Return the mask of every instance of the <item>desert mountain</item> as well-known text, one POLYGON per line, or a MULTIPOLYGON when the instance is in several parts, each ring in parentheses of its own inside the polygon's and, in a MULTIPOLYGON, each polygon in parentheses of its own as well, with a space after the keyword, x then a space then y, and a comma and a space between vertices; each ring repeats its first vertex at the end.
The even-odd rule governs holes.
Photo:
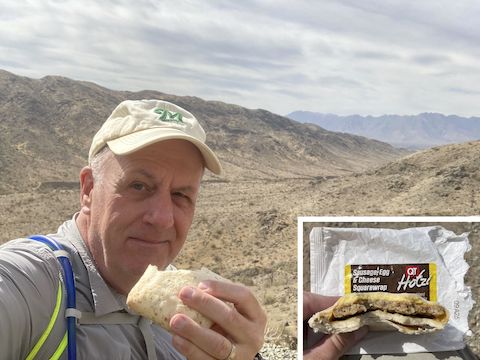
POLYGON ((304 111, 297 111, 286 115, 290 118, 305 123, 311 123, 316 124, 328 130, 359 135, 386 142, 398 147, 413 148, 424 148, 453 143, 458 143, 480 139, 480 117, 472 117, 468 118, 452 115, 447 116, 437 113, 423 113, 411 116, 387 115, 375 117, 354 115, 348 116, 341 116, 304 111))
POLYGON ((287 177, 321 176, 359 171, 369 166, 391 160, 403 153, 387 144, 357 136, 333 133, 314 125, 302 124, 264 110, 252 110, 220 102, 208 101, 193 97, 181 97, 153 91, 130 92, 110 90, 89 82, 77 81, 62 77, 48 76, 41 79, 29 79, 0 70, 0 193, 24 191, 37 187, 40 182, 77 181, 78 170, 85 164, 91 138, 118 103, 125 99, 158 98, 174 102, 195 114, 204 125, 208 135, 207 142, 217 151, 226 169, 224 179, 238 178, 249 179, 287 177))
POLYGON ((451 215, 462 216, 480 214, 480 141, 458 144, 446 145, 417 152, 376 168, 357 174, 319 181, 311 181, 301 192, 309 194, 310 202, 302 207, 302 212, 307 215, 318 213, 329 215, 436 215, 451 215))
MULTIPOLYGON (((132 92, 113 91, 91 83, 50 76, 40 79, 30 79, 0 70, 0 242, 30 234, 55 232, 58 225, 78 210, 77 173, 85 163, 91 137, 116 105, 123 99, 158 98, 172 101, 194 113, 205 126, 209 137, 207 141, 218 153, 225 167, 225 174, 220 177, 208 176, 202 187, 195 217, 186 245, 175 263, 179 268, 196 268, 206 266, 229 279, 244 283, 253 289, 269 314, 267 340, 273 342, 287 342, 295 348, 297 302, 297 217, 311 215, 473 215, 480 211, 479 181, 480 177, 480 142, 442 146, 406 156, 389 145, 357 136, 333 133, 311 124, 304 124, 261 110, 252 110, 219 102, 207 101, 198 98, 169 95, 154 91, 132 92)), ((469 263, 473 264, 467 280, 479 295, 479 251, 469 253, 469 263)), ((478 305, 470 323, 476 337, 479 333, 478 305)))

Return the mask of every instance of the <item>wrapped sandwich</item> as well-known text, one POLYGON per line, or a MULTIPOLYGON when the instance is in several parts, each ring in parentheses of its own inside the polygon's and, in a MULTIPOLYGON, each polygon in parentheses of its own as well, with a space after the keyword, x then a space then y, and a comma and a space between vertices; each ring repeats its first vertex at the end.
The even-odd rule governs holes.
POLYGON ((142 276, 129 293, 127 299, 127 305, 135 312, 155 322, 167 330, 170 330, 169 322, 173 315, 178 313, 182 313, 188 316, 202 326, 208 328, 212 326, 212 321, 196 311, 183 304, 177 295, 181 288, 185 286, 191 286, 195 287, 201 282, 205 280, 219 280, 226 281, 224 278, 205 268, 198 270, 187 270, 159 271, 157 267, 153 265, 149 265, 142 276))

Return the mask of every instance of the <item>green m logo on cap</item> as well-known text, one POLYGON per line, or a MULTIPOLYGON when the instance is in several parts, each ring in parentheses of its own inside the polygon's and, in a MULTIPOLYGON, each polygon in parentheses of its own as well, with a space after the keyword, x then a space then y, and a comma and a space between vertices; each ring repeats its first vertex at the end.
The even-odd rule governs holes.
POLYGON ((166 110, 167 109, 164 109, 158 108, 153 111, 158 114, 159 114, 159 120, 162 121, 168 122, 183 123, 182 116, 180 113, 166 110))

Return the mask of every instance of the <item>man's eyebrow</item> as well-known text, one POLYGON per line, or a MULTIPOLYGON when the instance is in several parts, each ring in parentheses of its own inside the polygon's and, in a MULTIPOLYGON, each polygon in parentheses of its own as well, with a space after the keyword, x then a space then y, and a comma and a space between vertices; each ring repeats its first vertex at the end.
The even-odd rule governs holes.
POLYGON ((191 193, 196 191, 197 189, 196 187, 190 186, 186 185, 188 186, 182 186, 174 188, 173 191, 178 192, 184 192, 191 193))
POLYGON ((155 179, 154 175, 147 171, 148 170, 142 169, 136 169, 138 170, 134 170, 133 173, 136 173, 148 178, 153 181, 155 179))

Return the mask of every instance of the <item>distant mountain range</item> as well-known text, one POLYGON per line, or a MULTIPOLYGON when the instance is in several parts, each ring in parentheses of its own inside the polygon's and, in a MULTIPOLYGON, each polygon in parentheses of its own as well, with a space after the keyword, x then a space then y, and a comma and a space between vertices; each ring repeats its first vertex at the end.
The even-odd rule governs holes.
POLYGON ((416 149, 454 143, 458 143, 480 139, 480 117, 473 117, 467 118, 454 115, 447 116, 437 113, 424 113, 409 116, 393 115, 386 115, 377 117, 356 115, 342 116, 304 111, 295 111, 286 116, 299 122, 316 124, 330 131, 348 133, 367 137, 385 142, 397 147, 412 148, 416 149))

